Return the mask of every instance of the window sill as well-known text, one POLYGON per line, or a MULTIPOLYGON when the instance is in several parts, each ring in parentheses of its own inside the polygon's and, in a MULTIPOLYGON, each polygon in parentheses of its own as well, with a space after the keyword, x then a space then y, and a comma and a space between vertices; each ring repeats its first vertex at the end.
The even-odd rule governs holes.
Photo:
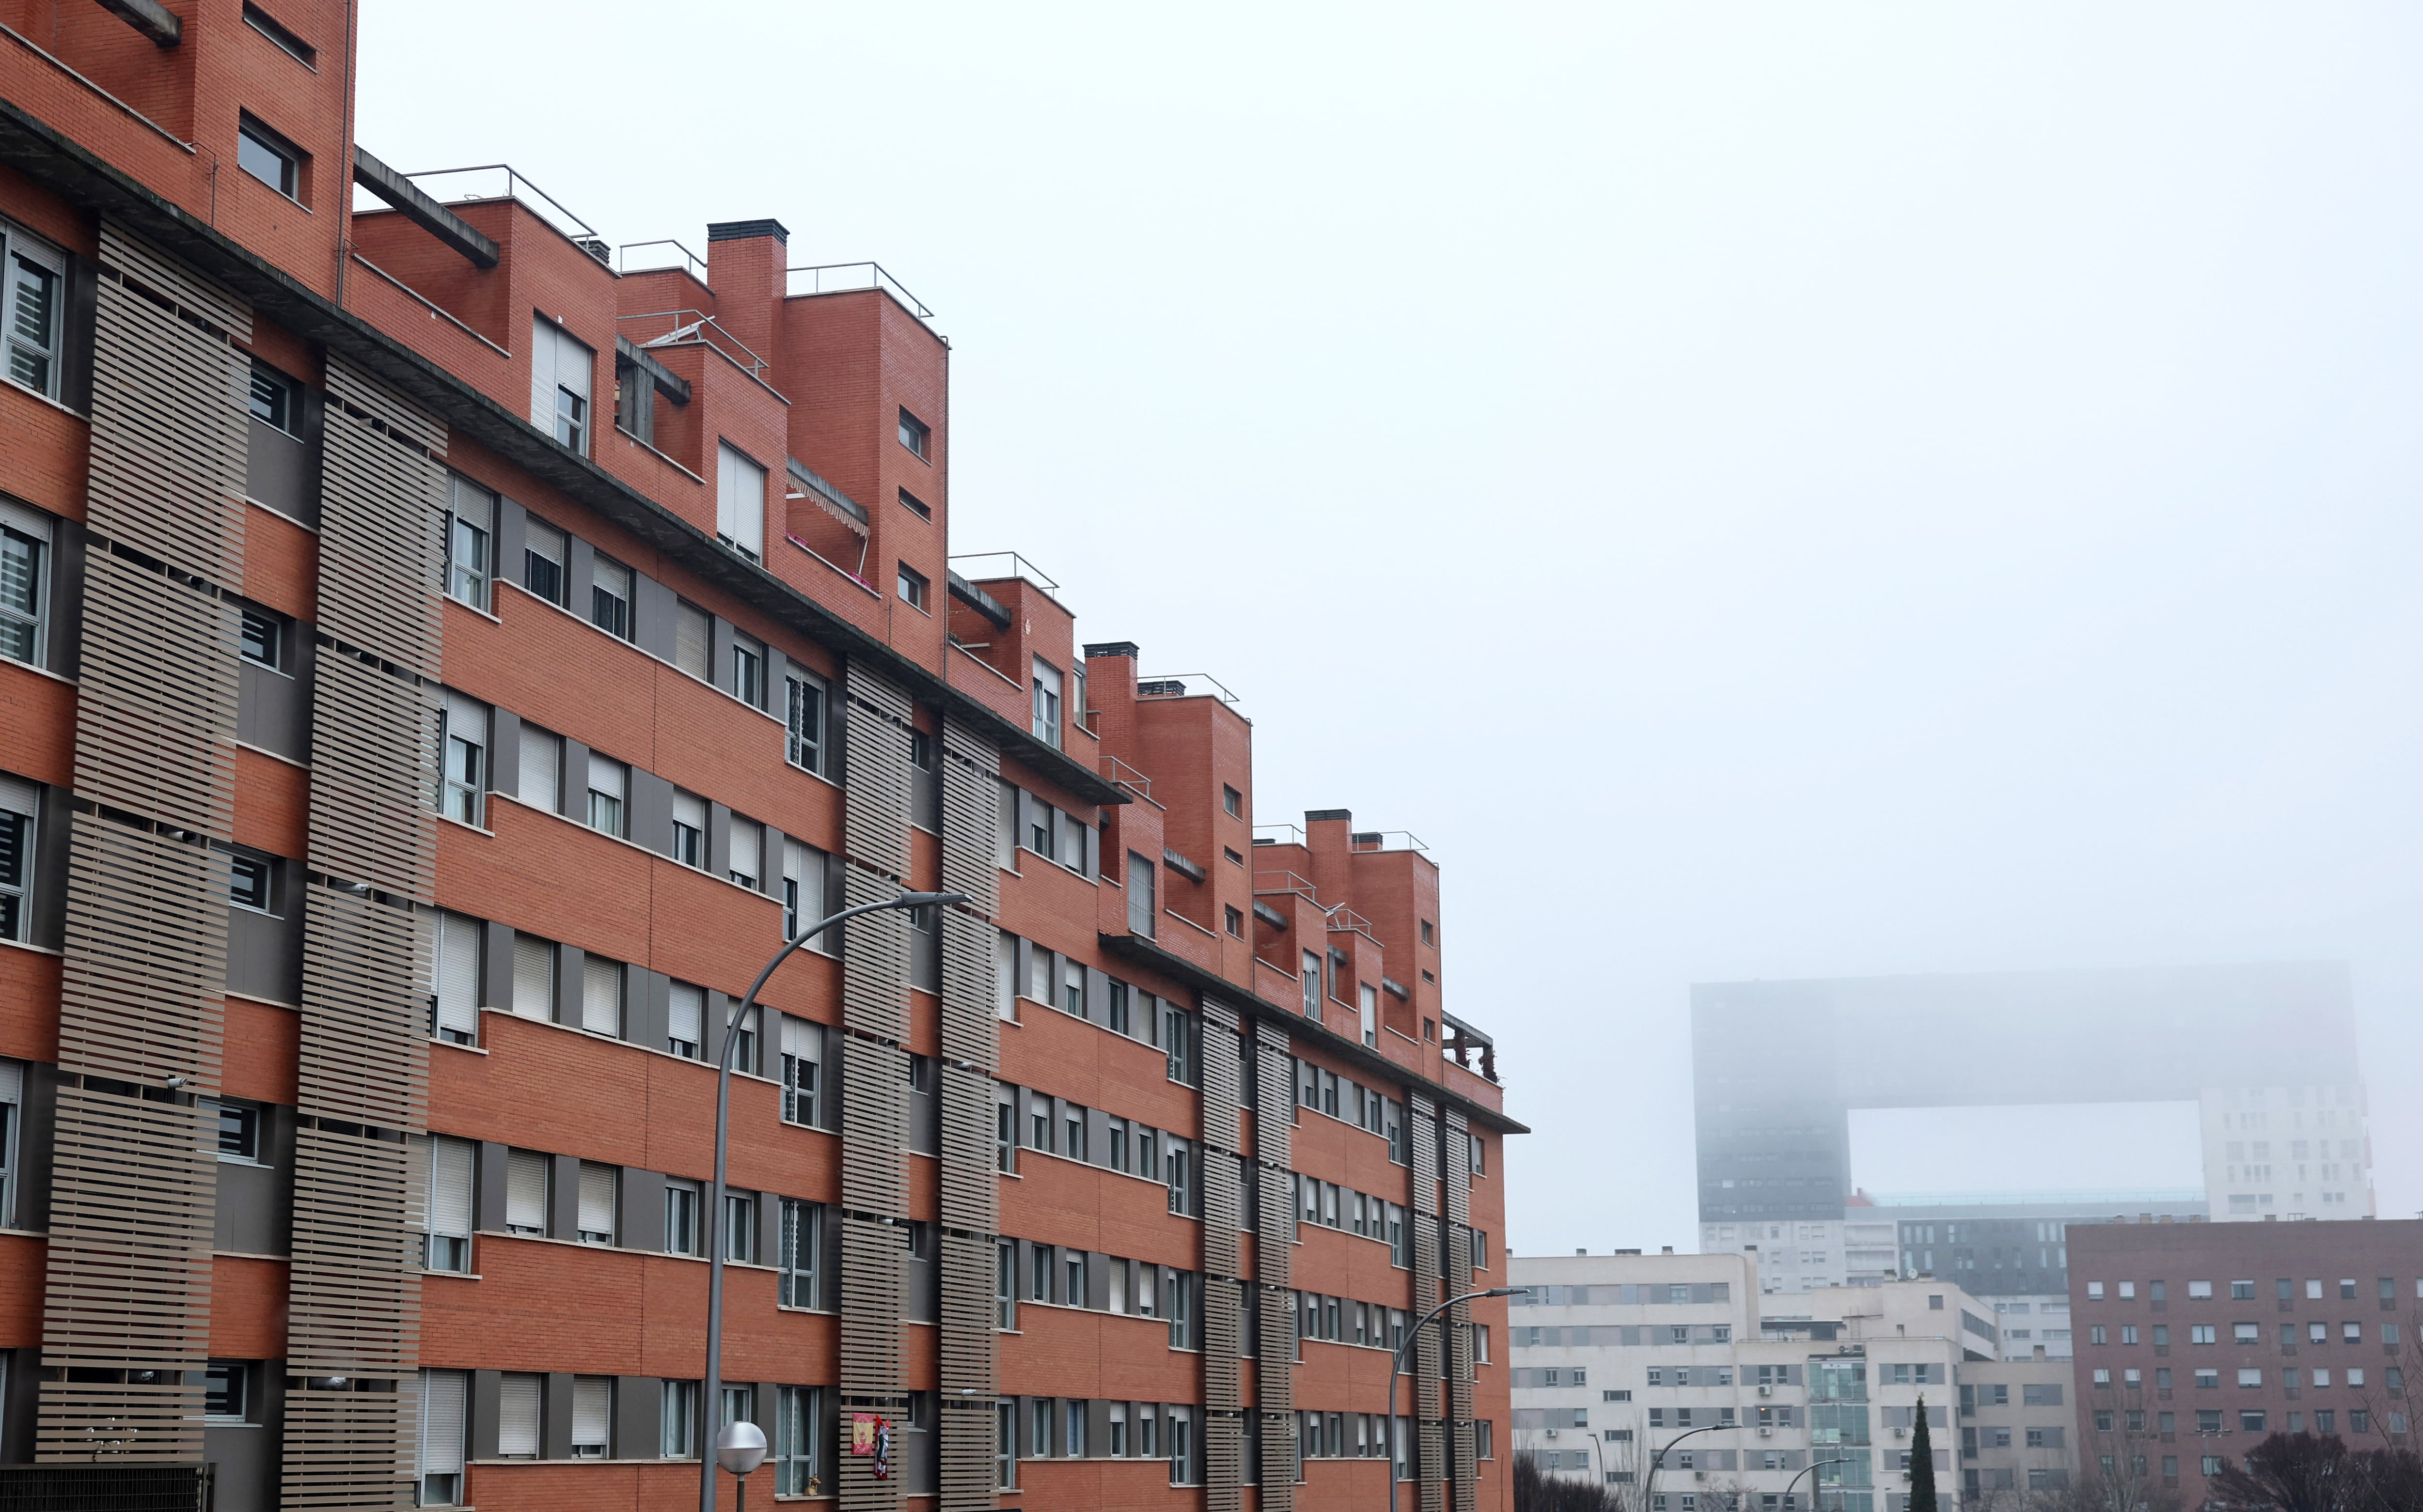
POLYGON ((14 940, 0 937, 0 948, 11 949, 63 959, 64 951, 36 945, 29 942, 14 940))
MULTIPOLYGON (((719 1068, 701 1060, 677 1055, 629 1040, 567 1024, 519 1014, 509 1008, 483 1004, 478 1009, 481 1014, 496 1014, 526 1023, 573 1034, 587 1040, 659 1057, 686 1065, 697 1067, 709 1076, 718 1075, 719 1068)), ((732 1073, 736 1079, 753 1081, 780 1090, 782 1084, 778 1079, 735 1067, 732 1073)), ((777 1119, 784 1126, 808 1129, 815 1132, 831 1132, 807 1126, 785 1123, 777 1119)), ((457 1045, 453 1048, 468 1049, 472 1047, 457 1045)), ((483 1048, 477 1053, 491 1053, 483 1048)))
POLYGON ((476 616, 500 626, 504 623, 499 617, 467 601, 450 592, 440 594, 443 601, 476 616))
POLYGON ((34 663, 10 657, 4 659, 11 666, 37 676, 74 688, 80 685, 77 680, 66 677, 34 663))
POLYGON ((43 392, 19 382, 13 378, 0 377, 0 381, 21 393, 33 398, 48 406, 89 424, 90 417, 71 407, 43 392))
MULTIPOLYGON (((485 797, 512 802, 532 812, 567 825, 582 832, 629 848, 689 874, 727 888, 778 909, 782 906, 781 900, 700 868, 688 865, 628 838, 600 831, 567 815, 544 810, 514 794, 488 792, 485 797)), ((494 839, 494 831, 451 819, 442 813, 436 816, 442 821, 494 839)), ((805 947, 812 953, 838 959, 812 947, 805 947)))
POLYGON ((492 1052, 479 1045, 448 1040, 434 1035, 429 1037, 429 1043, 436 1047, 442 1047, 481 1056, 487 1056, 492 1052))
MULTIPOLYGON (((522 1234, 483 1229, 474 1232, 481 1240, 500 1240, 574 1249, 604 1254, 614 1254, 654 1259, 681 1260, 705 1265, 708 1257, 652 1250, 641 1250, 620 1245, 603 1245, 543 1235, 522 1234)), ((761 1263, 728 1259, 724 1262, 725 1269, 755 1270, 779 1275, 779 1268, 761 1263)), ((462 1275, 458 1272, 423 1272, 427 1274, 462 1275)))
POLYGON ((301 1012, 301 1005, 297 1003, 263 998, 258 996, 230 991, 223 995, 229 998, 294 1012, 301 1012))
POLYGON ((424 1277, 480 1282, 485 1278, 478 1272, 434 1269, 422 1268, 420 1272, 424 1277))
MULTIPOLYGON (((594 633, 627 648, 640 656, 667 669, 713 692, 731 702, 779 726, 786 728, 785 718, 750 703, 713 683, 701 678, 641 647, 636 640, 615 636, 562 605, 541 597, 523 585, 507 578, 492 578, 492 588, 506 588, 594 633)), ((499 623, 504 622, 496 615, 486 614, 448 595, 448 601, 499 623)), ((806 771, 788 762, 795 769, 806 771)))

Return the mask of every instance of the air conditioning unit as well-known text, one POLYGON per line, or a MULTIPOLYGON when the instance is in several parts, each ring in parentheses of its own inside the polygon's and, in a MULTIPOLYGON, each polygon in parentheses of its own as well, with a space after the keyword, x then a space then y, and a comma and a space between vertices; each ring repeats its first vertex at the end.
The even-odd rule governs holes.
POLYGON ((1765 1425, 1760 1425, 1757 1430, 1758 1436, 1763 1437, 1771 1437, 1773 1433, 1773 1427, 1765 1425))
POLYGON ((1909 1429, 1897 1426, 1892 1429, 1892 1434, 1895 1439, 1902 1439, 1907 1437, 1909 1429))
POLYGON ((1758 1395, 1766 1396, 1773 1394, 1773 1385, 1762 1383, 1757 1388, 1758 1395))
POLYGON ((1544 1429, 1544 1437, 1551 1439, 1558 1437, 1559 1430, 1552 1428, 1544 1429))

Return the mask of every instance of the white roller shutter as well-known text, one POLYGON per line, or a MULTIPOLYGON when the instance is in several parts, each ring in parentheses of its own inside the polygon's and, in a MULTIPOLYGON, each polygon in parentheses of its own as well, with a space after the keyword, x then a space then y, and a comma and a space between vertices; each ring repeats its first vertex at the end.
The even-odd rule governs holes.
POLYGON ((622 964, 595 956, 585 956, 583 964, 583 1005, 582 1027, 590 1032, 618 1036, 622 1031, 623 987, 624 977, 622 964))
POLYGON ((824 1027, 818 1024, 785 1015, 781 1017, 782 1036, 781 1054, 814 1063, 822 1063, 824 1049, 824 1027))
POLYGON ((672 984, 669 1005, 668 1038, 695 1047, 703 1046, 704 991, 696 985, 676 982, 672 984))
POLYGON ((572 1452, 578 1457, 604 1457, 608 1451, 611 1413, 611 1377, 576 1377, 573 1390, 572 1452))
POLYGON ((482 929, 479 922, 461 914, 442 913, 437 933, 436 1011, 436 1026, 440 1036, 468 1043, 477 1039, 479 965, 482 929))
POLYGON ((548 813, 560 812, 560 770, 562 758, 561 737, 525 724, 520 734, 516 791, 520 799, 548 813))
POLYGON ((428 1225, 431 1235, 467 1238, 472 1233, 475 1158, 475 1147, 471 1141, 436 1135, 430 1140, 430 1197, 428 1225))
POLYGON ((763 556, 765 537, 767 471, 726 442, 719 442, 718 534, 754 558, 763 556))
POLYGON ((616 1202, 616 1167, 606 1164, 583 1161, 579 1168, 578 1228, 583 1240, 611 1244, 615 1234, 616 1202))
POLYGON ((531 935, 516 933, 514 942, 514 974, 512 1010, 517 1016, 543 1020, 553 1018, 553 952, 549 942, 531 935))
POLYGON ((468 1372, 451 1370, 423 1370, 420 1378, 421 1394, 419 1448, 420 1476, 461 1474, 464 1463, 464 1444, 468 1372))
POLYGON ((743 819, 736 815, 731 821, 729 849, 729 873, 733 880, 753 887, 761 886, 764 874, 761 869, 763 828, 756 822, 743 819))
POLYGON ((546 1227, 549 1158, 543 1153, 514 1148, 508 1151, 506 1221, 509 1229, 543 1235, 546 1227))
MULTIPOLYGON (((804 843, 785 837, 784 873, 787 887, 786 893, 792 917, 788 926, 796 933, 821 921, 827 914, 827 854, 804 843)), ((830 944, 820 936, 809 948, 830 944)))
POLYGON ((499 1380, 498 1455, 505 1458, 537 1458, 540 1449, 542 1378, 534 1374, 504 1373, 499 1380))
POLYGON ((683 602, 677 608, 676 637, 674 666, 704 681, 712 682, 712 616, 691 605, 683 602))

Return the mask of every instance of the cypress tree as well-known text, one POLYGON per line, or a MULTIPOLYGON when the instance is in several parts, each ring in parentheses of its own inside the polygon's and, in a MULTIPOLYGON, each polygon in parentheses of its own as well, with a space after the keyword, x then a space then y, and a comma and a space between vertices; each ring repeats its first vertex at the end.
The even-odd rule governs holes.
POLYGON ((1919 1398, 1910 1453, 1910 1486, 1908 1512, 1938 1512, 1930 1436, 1926 1416, 1924 1394, 1919 1398))

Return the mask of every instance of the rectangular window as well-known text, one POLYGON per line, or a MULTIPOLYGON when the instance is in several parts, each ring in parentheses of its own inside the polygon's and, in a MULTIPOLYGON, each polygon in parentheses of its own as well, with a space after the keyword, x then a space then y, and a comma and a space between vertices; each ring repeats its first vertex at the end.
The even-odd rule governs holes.
POLYGON ((698 1455, 699 1381, 669 1379, 662 1381, 659 1457, 665 1458, 689 1458, 698 1455))
POLYGON ((506 1459, 536 1459, 541 1452, 542 1377, 535 1374, 506 1372, 500 1376, 498 1412, 498 1457, 506 1459))
POLYGON ((1305 951, 1302 955, 1302 989, 1303 1010, 1306 1016, 1318 1022, 1322 1019, 1321 987, 1322 965, 1320 956, 1312 951, 1305 951))
POLYGON ((586 455, 590 449, 590 411, 594 357, 592 350, 542 313, 533 318, 531 423, 575 452, 586 455))
POLYGON ((1377 991, 1372 985, 1364 984, 1359 987, 1359 1015, 1362 1042, 1368 1047, 1376 1047, 1377 1006, 1377 991))
POLYGON ((683 865, 697 869, 705 869, 708 807, 706 801, 696 795, 676 789, 673 800, 672 833, 672 858, 683 865))
POLYGON ((715 681, 712 664, 713 616, 687 600, 677 601, 673 666, 696 678, 711 684, 715 681))
POLYGON ((610 1247, 615 1241, 616 1230, 618 1168, 598 1162, 581 1161, 578 1170, 577 1243, 610 1247))
POLYGON ((673 1055, 694 1060, 701 1059, 705 1013, 705 994, 703 988, 691 984, 673 982, 670 990, 667 1028, 667 1050, 673 1055))
POLYGON ((827 764, 828 691, 823 679, 805 673, 794 673, 786 676, 786 759, 793 764, 818 775, 830 776, 827 764))
POLYGON ((487 780, 490 735, 490 711, 488 706, 448 689, 441 708, 441 782, 438 811, 448 817, 474 827, 484 825, 483 797, 487 780))
POLYGON ((822 1069, 825 1048, 825 1029, 820 1025, 787 1015, 781 1016, 782 1045, 780 1068, 783 1085, 783 1120, 806 1126, 820 1126, 823 1121, 820 1104, 822 1069))
POLYGON ((626 974, 623 964, 595 954, 583 954, 581 1028, 587 1032, 611 1037, 621 1037, 624 1025, 626 974))
POLYGON ((246 174, 291 199, 299 200, 301 165, 305 155, 292 142, 245 112, 239 118, 238 166, 246 174))
POLYGON ((427 1205, 421 1264, 428 1269, 467 1273, 470 1267, 476 1144, 470 1141, 437 1134, 425 1140, 427 1205))
POLYGON ((612 1415, 612 1377, 581 1376, 574 1378, 572 1408, 571 1452, 575 1458, 603 1458, 607 1457, 612 1415))
POLYGON ((930 428, 903 407, 898 410, 898 436, 899 444, 921 459, 930 461, 928 450, 930 436, 930 428))
POLYGON ((434 1037, 453 1044, 472 1045, 477 1041, 482 924, 469 917, 449 912, 437 915, 432 964, 430 1031, 434 1037))
POLYGON ((754 638, 736 630, 733 637, 733 660, 731 683, 726 690, 753 708, 765 708, 768 697, 767 677, 768 657, 765 645, 754 638))
POLYGON ((283 662, 284 619, 272 612, 246 606, 241 609, 239 632, 239 652, 243 659, 273 671, 281 670, 283 662))
POLYGON ((57 249, 5 221, 0 221, 0 329, 8 379, 55 400, 60 396, 61 351, 64 318, 65 258, 57 249))
POLYGON ((756 1255, 756 1206, 754 1199, 746 1194, 726 1192, 723 1219, 726 1262, 754 1264, 756 1255))
POLYGON ((1154 869, 1152 863, 1136 852, 1128 852, 1125 882, 1128 898, 1128 925, 1132 934, 1149 938, 1155 937, 1157 914, 1154 894, 1154 869))
POLYGON ((237 851, 230 856, 230 899, 234 906, 256 912, 278 915, 274 883, 275 868, 271 859, 237 851))
POLYGON ((0 656, 37 666, 44 656, 49 586, 47 576, 52 536, 50 517, 0 499, 0 656))
MULTIPOLYGON (((786 836, 784 845, 784 939, 797 938, 800 931, 822 921, 827 915, 826 881, 828 859, 824 852, 786 836)), ((830 950, 830 942, 819 937, 807 948, 830 950)))
POLYGON ((666 1187, 665 1253, 699 1256, 704 1249, 701 1221, 703 1196, 701 1185, 695 1181, 669 1180, 666 1187))
POLYGON ((786 1385, 778 1391, 776 1429, 772 1444, 777 1495, 803 1496, 826 1490, 818 1448, 818 1431, 822 1419, 822 1388, 786 1385))
POLYGON ((250 1362, 238 1361, 211 1361, 204 1375, 204 1419, 206 1423, 239 1424, 245 1422, 249 1406, 251 1367, 250 1362))
POLYGON ((736 814, 731 816, 728 847, 727 879, 752 891, 762 891, 764 826, 736 814))
POLYGON ((568 541, 563 532, 532 515, 526 518, 524 560, 522 566, 523 586, 535 596, 559 606, 568 606, 567 585, 568 541))
POLYGON ((752 561, 762 560, 765 543, 767 470, 725 441, 719 442, 718 538, 724 544, 752 561))
POLYGON ((1032 695, 1032 733, 1056 749, 1061 744, 1061 719, 1062 680, 1060 672, 1037 656, 1033 661, 1032 695))
POLYGON ((518 932, 514 936, 513 957, 512 1012, 518 1016, 547 1022, 555 1016, 555 951, 550 943, 537 937, 518 932))
POLYGON ((546 1230, 551 1165, 549 1158, 541 1152, 516 1148, 507 1151, 506 1232, 530 1236, 545 1236, 546 1230))
POLYGON ((825 1303, 821 1260, 824 1241, 824 1210, 822 1205, 785 1197, 781 1204, 778 1264, 779 1269, 779 1299, 783 1305, 802 1308, 822 1307, 825 1303))
POLYGON ((293 379, 257 359, 250 365, 247 405, 251 417, 275 429, 299 438, 301 432, 300 403, 297 386, 293 379))
POLYGON ((593 750, 588 761, 586 815, 588 827, 607 834, 620 837, 624 835, 625 802, 627 790, 627 767, 593 750))
POLYGON ((633 635, 632 601, 634 589, 632 570, 601 553, 593 555, 592 622, 611 636, 628 640, 633 635))
POLYGON ((904 602, 923 611, 928 611, 928 579, 903 562, 897 565, 896 581, 896 595, 904 602))
POLYGON ((458 474, 450 475, 450 507, 446 523, 446 593, 484 613, 490 606, 491 545, 495 525, 495 495, 458 474))
POLYGON ((420 1376, 417 1475, 419 1505, 458 1505, 462 1502, 469 1372, 458 1370, 422 1370, 420 1376))

